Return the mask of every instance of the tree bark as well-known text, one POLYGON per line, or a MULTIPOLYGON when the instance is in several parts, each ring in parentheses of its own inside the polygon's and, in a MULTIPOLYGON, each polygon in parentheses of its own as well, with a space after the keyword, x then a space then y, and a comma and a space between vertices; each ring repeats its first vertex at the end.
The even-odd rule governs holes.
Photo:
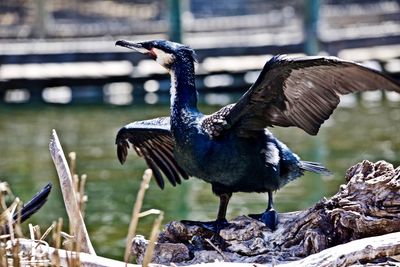
MULTIPOLYGON (((170 222, 160 234, 153 258, 153 262, 163 264, 177 263, 187 265, 218 260, 228 262, 256 263, 277 265, 282 264, 289 266, 347 266, 361 262, 373 262, 395 260, 390 257, 400 254, 400 233, 385 235, 400 231, 400 166, 396 169, 389 163, 382 161, 374 163, 364 161, 352 167, 346 173, 347 184, 340 187, 338 192, 331 198, 321 200, 312 207, 306 210, 280 214, 280 221, 277 229, 273 233, 262 223, 243 215, 229 222, 230 226, 220 231, 220 236, 214 236, 211 232, 195 226, 188 226, 176 221, 170 222)), ((148 241, 142 237, 138 236, 133 239, 132 252, 140 263, 148 241)))

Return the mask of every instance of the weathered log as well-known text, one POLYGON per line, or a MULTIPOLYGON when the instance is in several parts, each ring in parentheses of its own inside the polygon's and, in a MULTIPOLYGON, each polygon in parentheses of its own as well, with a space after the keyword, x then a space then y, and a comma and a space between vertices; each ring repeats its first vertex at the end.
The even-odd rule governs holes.
POLYGON ((381 264, 381 266, 393 266, 397 261, 397 266, 400 265, 396 259, 389 257, 393 255, 400 255, 400 232, 388 234, 372 237, 364 238, 352 241, 351 242, 326 249, 320 252, 309 256, 301 260, 295 261, 287 264, 279 265, 281 267, 312 267, 347 266, 359 263, 373 262, 375 267, 381 264))
MULTIPOLYGON (((385 262, 374 261, 373 266, 398 266, 398 259, 386 257, 391 253, 400 253, 400 232, 380 236, 367 238, 356 240, 346 244, 333 247, 307 257, 301 260, 292 262, 285 264, 273 265, 277 267, 311 267, 316 266, 320 267, 329 266, 347 266, 350 264, 360 262, 361 259, 372 259, 384 256, 385 262)), ((25 258, 25 263, 31 266, 46 266, 51 263, 59 262, 60 266, 70 266, 73 259, 79 258, 80 266, 101 267, 140 267, 141 265, 127 263, 105 258, 91 254, 73 252, 50 247, 44 242, 39 242, 34 240, 22 239, 18 239, 18 242, 21 246, 20 257, 29 258, 28 262, 25 258), (31 258, 32 254, 36 257, 31 258)), ((212 263, 194 264, 189 267, 270 267, 272 264, 261 265, 252 263, 238 263, 216 261, 212 263)), ((148 264, 151 267, 166 267, 175 265, 148 264)), ((366 265, 356 265, 360 267, 366 265)))
MULTIPOLYGON (((351 241, 368 237, 372 237, 400 231, 400 167, 394 169, 392 165, 383 161, 372 163, 368 161, 364 161, 348 169, 346 176, 347 184, 340 187, 339 192, 329 199, 322 199, 312 207, 306 210, 280 214, 280 222, 278 227, 273 233, 261 223, 246 216, 241 216, 231 221, 228 228, 221 230, 220 236, 216 237, 211 232, 195 226, 188 226, 176 221, 170 222, 160 234, 152 262, 163 264, 176 263, 188 265, 204 262, 212 262, 216 260, 247 263, 276 264, 300 260, 310 255, 341 244, 345 244, 351 241)), ((345 262, 341 266, 346 266, 350 263, 364 260, 369 261, 383 256, 388 257, 399 254, 399 244, 392 250, 388 250, 386 254, 379 253, 371 254, 367 257, 359 257, 362 253, 357 256, 355 261, 339 259, 343 254, 330 256, 338 258, 338 262, 345 262)), ((132 252, 140 262, 148 242, 138 235, 133 241, 132 252)), ((341 249, 346 252, 346 247, 341 249)))
POLYGON ((56 168, 59 177, 60 185, 66 209, 71 226, 77 242, 79 242, 80 247, 81 251, 96 255, 95 251, 90 240, 84 221, 77 202, 76 193, 74 187, 70 170, 61 145, 58 138, 56 131, 53 129, 51 136, 49 147, 50 153, 56 168))
MULTIPOLYGON (((48 245, 46 242, 42 241, 20 238, 16 239, 19 245, 19 252, 18 254, 21 259, 21 266, 79 266, 73 264, 79 262, 80 267, 141 267, 141 265, 127 263, 111 259, 106 258, 92 254, 82 252, 70 251, 62 249, 57 249, 48 245), (55 264, 57 261, 59 264, 55 264)), ((15 264, 9 263, 9 265, 0 265, 3 266, 20 266, 15 264)), ((6 244, 11 248, 12 244, 6 244)), ((167 266, 159 266, 163 267, 167 266)))

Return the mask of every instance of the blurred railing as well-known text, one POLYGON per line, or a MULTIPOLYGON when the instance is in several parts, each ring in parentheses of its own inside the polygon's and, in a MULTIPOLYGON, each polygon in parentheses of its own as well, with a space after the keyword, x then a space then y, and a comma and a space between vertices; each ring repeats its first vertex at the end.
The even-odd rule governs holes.
POLYGON ((201 0, 112 0, 73 0, 69 1, 57 0, 1 0, 0 5, 0 39, 6 40, 13 39, 21 40, 35 38, 82 38, 111 36, 166 35, 177 17, 181 20, 182 34, 187 38, 201 39, 205 36, 212 37, 240 36, 241 41, 231 37, 228 41, 234 41, 244 44, 253 44, 261 41, 253 39, 246 40, 243 36, 261 35, 264 42, 277 37, 282 38, 285 34, 287 39, 279 42, 290 42, 303 39, 303 21, 318 20, 318 36, 321 41, 347 38, 395 35, 399 35, 400 7, 399 1, 394 0, 368 1, 358 0, 349 1, 331 0, 286 0, 276 1, 254 0, 223 0, 219 1, 201 0))
POLYGON ((199 56, 198 72, 199 76, 197 83, 199 90, 213 95, 214 102, 225 102, 230 99, 225 96, 218 98, 218 94, 228 92, 241 92, 250 85, 267 59, 274 54, 316 53, 320 51, 353 60, 366 61, 397 79, 400 78, 400 7, 399 1, 387 0, 382 1, 298 0, 269 1, 261 0, 225 0, 217 1, 195 0, 150 0, 113 1, 105 0, 75 0, 71 1, 51 0, 1 0, 0 6, 0 101, 8 103, 41 102, 71 103, 106 102, 116 104, 127 104, 138 101, 153 103, 168 101, 169 78, 157 65, 147 61, 141 55, 113 47, 113 43, 119 38, 134 39, 167 38, 180 39, 195 48, 199 56))
POLYGON ((295 23, 299 19, 301 2, 292 0, 274 1, 250 0, 246 1, 234 0, 211 1, 201 0, 181 1, 167 0, 151 0, 147 1, 139 0, 126 1, 122 0, 115 1, 103 0, 74 0, 70 1, 54 0, 3 0, 0 4, 0 9, 3 14, 0 24, 0 38, 65 38, 98 37, 106 35, 120 35, 163 34, 168 32, 171 14, 177 16, 182 14, 183 28, 184 32, 209 32, 244 29, 263 29, 273 26, 278 27, 295 23), (178 5, 182 8, 180 13, 173 13, 168 5, 178 5))

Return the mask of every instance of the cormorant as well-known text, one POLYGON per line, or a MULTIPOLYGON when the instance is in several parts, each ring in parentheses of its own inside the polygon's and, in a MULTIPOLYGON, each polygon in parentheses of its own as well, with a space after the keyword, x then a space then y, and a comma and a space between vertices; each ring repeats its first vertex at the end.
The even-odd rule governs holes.
POLYGON ((278 217, 273 207, 272 192, 309 171, 326 175, 331 173, 319 163, 303 161, 284 144, 274 137, 266 127, 279 126, 297 126, 309 134, 316 135, 322 123, 327 120, 337 106, 341 95, 355 92, 382 89, 400 92, 399 83, 381 73, 356 63, 333 57, 309 57, 291 58, 282 55, 274 56, 266 63, 257 80, 236 103, 228 105, 209 115, 202 114, 197 108, 197 91, 195 85, 194 64, 196 60, 195 52, 188 46, 164 40, 155 40, 139 42, 119 40, 116 45, 132 49, 149 56, 169 71, 171 78, 171 116, 130 123, 120 129, 116 137, 117 153, 120 162, 125 163, 130 142, 138 155, 144 158, 147 164, 152 170, 159 187, 164 188, 163 174, 173 186, 192 175, 211 184, 212 190, 221 199, 216 221, 206 222, 183 221, 210 229, 217 232, 228 224, 226 218, 227 206, 233 192, 268 192, 268 204, 265 213, 251 216, 262 221, 274 231, 278 222, 278 217))

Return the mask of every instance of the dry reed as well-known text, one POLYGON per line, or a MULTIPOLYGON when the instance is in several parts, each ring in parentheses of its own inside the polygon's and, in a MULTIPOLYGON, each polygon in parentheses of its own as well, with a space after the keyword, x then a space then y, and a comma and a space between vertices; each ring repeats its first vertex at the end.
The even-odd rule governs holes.
POLYGON ((152 259, 157 238, 158 238, 159 230, 162 221, 164 216, 164 214, 163 212, 158 210, 159 216, 155 219, 150 236, 148 245, 146 249, 142 264, 143 267, 147 267, 151 261, 152 259))
MULTIPOLYGON (((75 235, 70 235, 62 231, 64 223, 62 217, 55 221, 41 234, 41 228, 37 225, 28 224, 28 230, 30 239, 22 239, 22 232, 20 224, 20 220, 14 221, 13 217, 15 213, 20 213, 22 204, 20 200, 14 196, 7 183, 0 181, 0 267, 17 266, 63 266, 76 267, 82 265, 79 255, 85 255, 85 261, 89 258, 89 266, 119 266, 120 262, 96 256, 95 254, 89 254, 81 253, 82 237, 80 234, 87 230, 83 223, 84 230, 73 226, 75 231, 70 230, 75 235), (52 246, 51 248, 45 240, 51 238, 52 246), (9 205, 6 204, 13 198, 13 202, 9 205), (64 246, 69 250, 63 250, 64 246), (108 261, 107 265, 102 264, 108 261)), ((153 209, 140 213, 146 189, 148 189, 150 180, 153 172, 149 169, 144 172, 142 182, 133 209, 131 222, 129 228, 125 253, 125 266, 134 266, 127 263, 129 259, 132 244, 131 242, 136 233, 136 230, 139 218, 152 214, 159 214, 154 222, 150 237, 149 244, 146 250, 143 262, 143 266, 148 266, 151 260, 161 223, 163 219, 163 211, 153 209)), ((59 175, 69 176, 71 184, 70 192, 79 208, 81 219, 88 198, 85 194, 85 187, 87 179, 87 175, 78 176, 76 173, 76 153, 70 153, 69 156, 71 167, 69 170, 55 131, 53 131, 52 139, 50 145, 50 150, 59 175), (69 175, 65 175, 67 170, 69 175)), ((59 179, 62 189, 66 182, 59 179)), ((68 214, 71 222, 71 214, 68 214)))
POLYGON ((142 179, 141 185, 137 195, 135 203, 133 208, 131 220, 128 231, 128 235, 127 235, 125 252, 124 256, 124 260, 127 264, 130 260, 131 251, 132 245, 132 240, 136 233, 136 230, 143 201, 145 195, 145 191, 148 189, 150 180, 152 176, 152 172, 151 169, 147 169, 144 173, 142 179))

